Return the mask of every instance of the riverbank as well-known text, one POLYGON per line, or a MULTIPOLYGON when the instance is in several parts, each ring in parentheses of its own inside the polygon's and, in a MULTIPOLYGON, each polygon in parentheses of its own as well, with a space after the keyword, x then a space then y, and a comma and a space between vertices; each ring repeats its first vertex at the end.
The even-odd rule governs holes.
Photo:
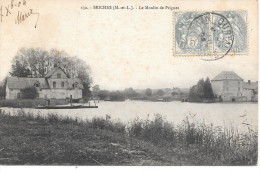
POLYGON ((26 112, 20 110, 16 114, 10 115, 1 110, 0 115, 0 164, 25 164, 36 165, 40 164, 51 165, 255 165, 257 162, 257 132, 253 131, 246 133, 236 133, 234 129, 222 129, 218 127, 208 126, 193 119, 186 118, 182 124, 176 125, 166 122, 159 114, 152 120, 135 120, 128 124, 112 120, 110 116, 106 116, 106 118, 95 118, 88 120, 73 119, 68 117, 62 117, 55 114, 49 114, 44 117, 39 115, 26 112))
POLYGON ((21 108, 35 108, 39 105, 45 105, 45 100, 43 99, 4 99, 0 100, 0 107, 4 107, 21 108))

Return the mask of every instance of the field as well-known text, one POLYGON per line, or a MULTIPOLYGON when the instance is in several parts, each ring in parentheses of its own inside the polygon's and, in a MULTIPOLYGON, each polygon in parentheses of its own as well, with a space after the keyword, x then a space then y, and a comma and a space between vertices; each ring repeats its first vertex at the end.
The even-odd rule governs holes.
POLYGON ((73 119, 69 117, 63 117, 56 114, 49 114, 43 117, 39 115, 26 112, 21 110, 16 113, 11 115, 2 110, 0 112, 0 164, 57 165, 256 165, 258 152, 257 147, 257 132, 252 130, 248 124, 244 124, 248 130, 240 134, 235 127, 223 128, 208 125, 190 116, 186 117, 183 122, 177 125, 168 122, 159 114, 155 116, 154 120, 144 120, 136 119, 127 124, 114 120, 109 116, 102 118, 98 117, 88 120, 73 119))

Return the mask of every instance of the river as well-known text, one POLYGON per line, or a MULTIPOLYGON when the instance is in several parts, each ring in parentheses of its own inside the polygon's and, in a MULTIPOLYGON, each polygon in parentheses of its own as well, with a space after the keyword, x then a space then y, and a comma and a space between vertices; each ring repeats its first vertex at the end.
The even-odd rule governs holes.
MULTIPOLYGON (((243 122, 251 124, 255 128, 258 124, 258 104, 254 103, 194 103, 184 102, 186 103, 176 101, 172 102, 153 102, 135 101, 113 102, 105 101, 101 101, 96 105, 100 106, 96 109, 61 109, 51 110, 43 109, 45 110, 31 109, 23 109, 26 111, 38 113, 45 115, 50 112, 51 113, 56 113, 63 116, 77 117, 83 119, 90 119, 94 117, 105 117, 106 115, 110 115, 112 119, 117 120, 124 122, 130 122, 138 117, 140 119, 152 119, 154 116, 154 114, 161 114, 166 120, 175 124, 179 124, 185 117, 190 115, 193 116, 195 115, 197 120, 203 120, 207 123, 213 123, 214 125, 225 126, 229 126, 230 124, 234 124, 239 127, 243 122)), ((17 111, 17 109, 9 108, 1 108, 1 109, 12 112, 17 111)))

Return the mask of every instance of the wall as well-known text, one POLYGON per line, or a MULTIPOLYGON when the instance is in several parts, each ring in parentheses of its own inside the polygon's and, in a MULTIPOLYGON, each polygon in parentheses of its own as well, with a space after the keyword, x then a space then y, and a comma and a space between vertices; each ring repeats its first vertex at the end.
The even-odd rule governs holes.
POLYGON ((10 95, 9 91, 10 91, 7 85, 6 86, 6 99, 10 99, 10 95))
POLYGON ((44 89, 41 91, 39 91, 39 97, 41 98, 45 98, 46 95, 48 97, 46 98, 52 99, 50 98, 63 99, 70 98, 70 96, 71 94, 73 99, 78 99, 82 98, 82 90, 78 89, 69 90, 59 89, 50 90, 48 89, 44 89))
POLYGON ((55 79, 57 79, 57 74, 61 74, 61 79, 65 79, 68 78, 66 74, 60 69, 57 69, 52 75, 51 77, 50 75, 50 78, 55 79))
POLYGON ((214 95, 217 95, 218 96, 222 94, 223 90, 223 81, 211 81, 211 83, 214 95))
POLYGON ((242 92, 243 96, 247 97, 246 98, 246 101, 252 101, 253 93, 253 91, 249 89, 244 89, 242 92))
MULTIPOLYGON (((45 99, 45 96, 50 99, 50 98, 63 99, 70 98, 70 95, 72 95, 72 98, 75 99, 81 99, 82 97, 82 90, 80 89, 67 90, 61 89, 50 90, 48 89, 43 89, 40 91, 38 91, 39 95, 39 98, 41 98, 45 99)), ((6 99, 17 99, 17 94, 20 93, 20 90, 10 90, 7 86, 6 88, 6 99)))
MULTIPOLYGON (((243 89, 243 85, 242 81, 238 80, 224 80, 223 85, 223 91, 231 93, 241 93, 242 89, 243 89)), ((236 95, 239 96, 241 95, 236 95)))
POLYGON ((20 93, 20 90, 10 90, 7 86, 6 88, 6 99, 17 99, 17 94, 20 93))
POLYGON ((61 89, 70 88, 73 86, 69 86, 68 79, 48 79, 48 82, 51 89, 61 89), (53 88, 53 82, 56 82, 56 88, 53 88), (64 87, 61 86, 61 83, 64 82, 64 87))
POLYGON ((236 101, 245 101, 251 99, 251 96, 248 95, 252 93, 248 93, 250 92, 244 90, 243 87, 243 81, 241 80, 224 80, 220 81, 213 81, 211 82, 214 95, 221 96, 221 97, 223 100, 224 101, 232 101, 233 98, 236 101))

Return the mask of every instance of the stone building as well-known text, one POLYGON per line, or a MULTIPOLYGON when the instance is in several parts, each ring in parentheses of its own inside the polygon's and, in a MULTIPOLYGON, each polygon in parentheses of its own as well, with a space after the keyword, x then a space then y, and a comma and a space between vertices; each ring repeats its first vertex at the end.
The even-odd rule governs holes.
POLYGON ((214 95, 218 98, 224 101, 257 101, 258 89, 258 82, 252 82, 249 80, 248 82, 244 82, 244 80, 234 72, 232 71, 223 71, 211 80, 212 87, 214 95))
POLYGON ((14 99, 21 98, 21 89, 34 86, 37 89, 38 93, 38 98, 59 99, 64 99, 68 98, 77 99, 81 99, 82 97, 82 91, 83 87, 80 79, 78 78, 69 78, 69 76, 59 67, 54 67, 50 72, 46 74, 44 78, 35 78, 13 77, 8 77, 7 79, 6 94, 6 99, 14 99))

